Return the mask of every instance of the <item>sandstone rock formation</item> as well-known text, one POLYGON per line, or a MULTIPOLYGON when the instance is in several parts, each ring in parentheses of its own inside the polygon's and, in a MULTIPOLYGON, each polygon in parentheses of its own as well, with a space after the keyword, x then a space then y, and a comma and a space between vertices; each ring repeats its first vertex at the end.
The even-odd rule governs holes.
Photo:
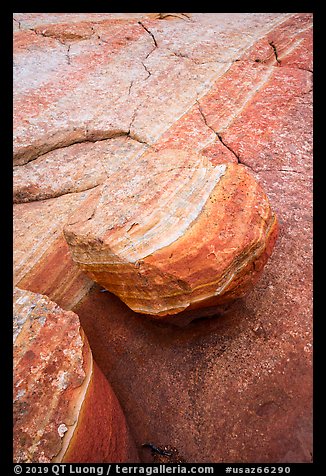
POLYGON ((178 313, 184 310, 223 304, 242 296, 256 280, 271 253, 277 235, 277 221, 266 196, 257 182, 243 165, 223 164, 213 167, 206 158, 177 149, 166 149, 158 153, 147 153, 140 160, 112 175, 101 188, 94 192, 70 218, 64 229, 64 233, 73 253, 73 259, 91 278, 116 295, 136 312, 159 316, 178 313))
MULTIPOLYGON (((312 458, 312 47, 312 15, 308 13, 229 13, 155 14, 110 13, 102 14, 19 13, 14 16, 14 282, 18 287, 46 295, 62 307, 78 314, 97 363, 111 384, 121 404, 138 447, 148 441, 159 447, 173 447, 188 462, 310 462, 312 458), (172 148, 206 156, 213 165, 232 163, 245 165, 265 191, 280 223, 279 237, 261 278, 249 293, 218 318, 200 319, 181 329, 135 313, 110 292, 103 292, 73 261, 62 231, 70 215, 113 174, 148 152, 156 152, 172 148)), ((151 458, 151 451, 144 448, 140 458, 151 458)))
POLYGON ((77 315, 70 311, 65 311, 44 296, 15 288, 14 295, 14 462, 20 463, 77 462, 138 462, 138 457, 120 406, 109 384, 94 361, 85 335, 81 328, 77 315))

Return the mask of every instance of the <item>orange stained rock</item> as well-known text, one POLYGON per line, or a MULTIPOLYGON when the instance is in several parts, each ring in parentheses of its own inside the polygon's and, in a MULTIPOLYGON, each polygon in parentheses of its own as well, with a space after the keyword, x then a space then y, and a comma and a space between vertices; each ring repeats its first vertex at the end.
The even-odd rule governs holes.
POLYGON ((71 462, 138 462, 138 457, 130 437, 123 413, 109 384, 94 362, 86 337, 75 313, 63 310, 45 296, 15 288, 14 295, 14 462, 20 463, 71 462))
POLYGON ((182 311, 226 303, 243 296, 256 281, 273 249, 277 233, 277 220, 261 187, 245 167, 237 164, 221 164, 215 167, 206 158, 180 150, 165 149, 159 153, 149 153, 133 166, 111 176, 101 189, 96 190, 70 218, 64 230, 74 261, 95 281, 118 296, 135 311, 159 317, 178 313, 182 311))
POLYGON ((72 261, 68 246, 62 235, 52 243, 45 252, 41 259, 37 260, 30 270, 26 270, 26 274, 15 284, 23 289, 27 288, 33 292, 47 295, 50 299, 55 301, 61 307, 67 310, 72 310, 74 306, 80 301, 93 285, 93 282, 78 268, 76 264, 72 261))

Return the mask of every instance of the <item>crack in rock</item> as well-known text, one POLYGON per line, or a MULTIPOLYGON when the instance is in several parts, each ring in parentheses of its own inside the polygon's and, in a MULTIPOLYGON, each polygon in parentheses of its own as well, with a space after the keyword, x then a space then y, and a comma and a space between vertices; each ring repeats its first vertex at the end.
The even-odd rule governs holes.
POLYGON ((242 162, 241 161, 239 156, 229 145, 225 143, 220 133, 216 132, 215 132, 218 138, 223 145, 237 158, 238 163, 245 165, 250 168, 251 168, 250 166, 242 162))
POLYGON ((20 31, 21 29, 21 22, 14 17, 13 16, 13 20, 17 23, 18 23, 18 27, 20 31))
POLYGON ((277 49, 273 41, 270 41, 269 44, 272 48, 274 53, 275 58, 278 64, 281 65, 281 61, 278 57, 278 54, 277 49))
MULTIPOLYGON (((145 57, 144 60, 141 61, 141 63, 147 74, 147 77, 143 80, 147 80, 152 74, 151 72, 146 65, 145 62, 148 58, 158 47, 158 45, 154 35, 141 21, 136 22, 150 35, 153 41, 154 45, 154 46, 151 51, 148 52, 145 57)), ((129 86, 129 90, 128 95, 130 95, 131 88, 133 84, 134 81, 131 81, 131 85, 129 86)))
POLYGON ((138 24, 142 26, 145 31, 152 37, 152 38, 156 49, 158 47, 157 42, 153 33, 140 21, 138 21, 138 24))
POLYGON ((243 165, 251 170, 253 171, 251 172, 257 173, 261 171, 266 169, 257 170, 255 169, 250 165, 241 159, 239 155, 225 142, 221 134, 222 133, 217 132, 212 126, 208 124, 207 119, 202 109, 198 100, 196 100, 197 105, 200 113, 206 126, 210 129, 212 130, 224 147, 225 147, 236 157, 237 161, 237 163, 243 165))
POLYGON ((84 133, 84 137, 77 139, 62 141, 60 141, 60 144, 54 144, 53 146, 49 146, 44 149, 40 151, 36 151, 26 162, 22 163, 15 164, 15 160, 22 159, 24 158, 24 152, 14 155, 14 166, 20 167, 25 165, 33 161, 49 152, 60 149, 65 148, 78 143, 94 143, 114 138, 126 136, 138 142, 149 146, 149 144, 135 133, 131 133, 130 129, 135 118, 135 116, 139 106, 138 106, 135 111, 130 124, 128 131, 120 130, 114 130, 108 131, 103 137, 103 133, 99 132, 95 133, 91 132, 87 129, 84 133))
POLYGON ((143 61, 142 60, 142 64, 144 68, 148 75, 144 80, 147 80, 152 74, 143 61))
POLYGON ((70 50, 71 44, 69 43, 67 43, 63 40, 59 38, 54 35, 48 34, 48 35, 44 32, 38 31, 34 28, 30 28, 29 30, 33 32, 35 34, 39 36, 41 36, 45 38, 51 38, 57 41, 62 45, 66 47, 67 49, 65 56, 66 56, 67 64, 70 65, 71 63, 70 50))
POLYGON ((206 126, 210 129, 212 130, 219 140, 223 145, 225 147, 237 158, 237 162, 242 164, 248 166, 248 165, 241 162, 239 157, 232 148, 225 143, 220 133, 216 131, 215 130, 212 126, 208 124, 205 114, 204 114, 202 109, 198 100, 196 100, 197 105, 200 113, 206 126))
POLYGON ((33 197, 33 199, 26 200, 22 200, 19 196, 19 193, 16 197, 16 199, 14 202, 15 206, 17 204, 29 203, 50 200, 68 195, 84 193, 101 186, 105 181, 108 177, 106 177, 101 182, 87 188, 80 188, 82 189, 75 191, 77 190, 68 191, 56 194, 52 196, 46 197, 33 197))
POLYGON ((197 98, 196 100, 196 103, 198 107, 198 109, 201 115, 206 126, 214 132, 214 134, 217 134, 215 130, 207 123, 207 120, 205 114, 204 114, 199 102, 197 98))
POLYGON ((298 66, 297 67, 297 68, 304 71, 309 72, 312 74, 313 74, 313 70, 311 70, 311 69, 298 66))
POLYGON ((135 80, 131 80, 128 90, 128 95, 132 94, 131 93, 131 89, 133 85, 134 81, 135 80))
POLYGON ((141 139, 136 135, 135 134, 131 134, 131 128, 135 120, 138 110, 140 106, 140 103, 134 110, 129 126, 128 133, 127 131, 127 136, 129 136, 131 138, 137 137, 137 139, 134 139, 141 143, 143 143, 149 146, 149 144, 141 139))

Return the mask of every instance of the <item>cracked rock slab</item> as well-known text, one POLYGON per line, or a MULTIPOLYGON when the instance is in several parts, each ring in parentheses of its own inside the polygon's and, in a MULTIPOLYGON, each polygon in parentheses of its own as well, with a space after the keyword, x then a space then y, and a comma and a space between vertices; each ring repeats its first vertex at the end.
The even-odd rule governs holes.
POLYGON ((213 167, 206 158, 180 150, 167 149, 158 153, 147 153, 133 165, 111 176, 100 189, 91 194, 81 207, 69 219, 64 232, 74 260, 91 278, 116 295, 135 311, 159 317, 194 309, 223 304, 243 296, 256 281, 272 251, 277 233, 277 220, 261 187, 242 165, 224 164, 213 167))
POLYGON ((134 462, 138 460, 135 448, 130 437, 122 411, 114 394, 106 379, 93 361, 91 352, 77 315, 71 311, 65 311, 45 296, 14 288, 14 318, 13 325, 14 347, 14 463, 89 462, 107 461, 134 462))
POLYGON ((171 21, 163 19, 136 18, 130 13, 122 20, 111 15, 91 14, 82 15, 62 14, 18 14, 14 17, 23 25, 28 25, 35 30, 22 29, 15 32, 14 45, 14 165, 23 164, 53 149, 89 139, 88 129, 97 138, 107 138, 114 131, 130 132, 144 142, 152 144, 192 106, 198 96, 206 93, 214 82, 245 49, 283 19, 283 14, 252 15, 241 15, 227 18, 222 14, 209 18, 205 16, 194 17, 195 22, 181 19, 171 21), (72 39, 72 29, 76 32, 78 17, 81 23, 81 40, 72 39), (244 24, 253 33, 244 36, 244 24))
POLYGON ((13 193, 14 203, 19 203, 52 198, 71 193, 86 191, 99 185, 105 181, 107 177, 111 175, 116 171, 123 168, 126 164, 135 160, 144 152, 147 146, 125 136, 94 142, 84 142, 53 150, 24 165, 14 167, 13 182, 13 193))

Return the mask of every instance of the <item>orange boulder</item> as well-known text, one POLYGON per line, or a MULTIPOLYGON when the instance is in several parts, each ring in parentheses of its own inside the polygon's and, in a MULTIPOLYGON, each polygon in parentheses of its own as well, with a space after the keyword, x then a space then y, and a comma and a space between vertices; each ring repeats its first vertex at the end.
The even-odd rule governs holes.
POLYGON ((208 159, 197 154, 174 149, 166 149, 156 153, 147 153, 137 162, 110 176, 101 188, 96 189, 71 217, 63 230, 71 250, 74 261, 95 281, 118 296, 134 311, 158 317, 177 314, 183 311, 225 304, 244 295, 256 281, 273 249, 277 233, 277 220, 261 187, 244 166, 231 163, 213 166, 208 159))

